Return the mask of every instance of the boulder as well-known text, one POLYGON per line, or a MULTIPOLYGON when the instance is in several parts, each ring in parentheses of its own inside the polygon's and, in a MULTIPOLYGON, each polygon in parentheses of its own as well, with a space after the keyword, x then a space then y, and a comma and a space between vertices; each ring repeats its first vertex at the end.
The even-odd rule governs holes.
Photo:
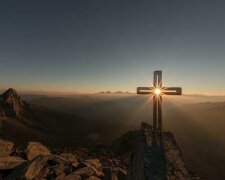
POLYGON ((64 171, 65 167, 64 163, 59 163, 61 164, 58 164, 52 167, 55 167, 53 168, 52 169, 53 174, 57 177, 64 176, 65 175, 64 171))
POLYGON ((103 177, 102 168, 102 166, 99 160, 97 159, 88 159, 83 162, 86 166, 91 168, 95 171, 95 175, 99 177, 103 177))
POLYGON ((89 157, 88 153, 88 149, 86 148, 79 148, 75 150, 74 153, 76 156, 77 157, 81 157, 83 159, 87 159, 89 157))
POLYGON ((73 167, 77 167, 79 165, 79 161, 78 163, 77 159, 73 154, 69 153, 64 153, 60 154, 60 157, 64 158, 66 160, 71 163, 73 167))
POLYGON ((44 166, 39 172, 35 178, 35 179, 39 180, 40 179, 46 179, 48 177, 50 170, 50 168, 46 166, 44 166))
POLYGON ((49 158, 48 156, 40 156, 38 157, 34 160, 32 162, 28 167, 26 172, 25 174, 25 178, 29 180, 30 179, 32 179, 39 175, 40 172, 45 165, 49 158))
MULTIPOLYGON (((29 165, 25 174, 25 176, 27 179, 31 179, 35 178, 38 179, 42 179, 48 175, 51 169, 52 174, 57 177, 62 177, 64 176, 64 171, 66 167, 65 165, 69 162, 65 159, 57 155, 40 155, 32 161, 30 165, 29 165)), ((56 178, 58 179, 60 178, 56 178)))
POLYGON ((71 161, 69 161, 63 157, 59 156, 60 155, 56 155, 50 154, 52 155, 47 155, 49 159, 50 160, 51 160, 55 163, 59 163, 57 164, 63 163, 67 163, 71 161))
POLYGON ((90 176, 90 177, 85 180, 101 180, 101 179, 95 176, 90 176))
MULTIPOLYGON (((77 175, 83 179, 84 179, 88 178, 92 176, 103 177, 103 173, 100 171, 99 171, 93 167, 89 166, 84 166, 86 167, 81 167, 81 168, 73 172, 67 176, 65 177, 68 178, 77 177, 77 175)), ((84 165, 86 164, 82 164, 80 165, 84 165)))
POLYGON ((80 176, 76 174, 73 173, 67 176, 63 176, 55 178, 58 180, 81 180, 81 176, 80 176))
POLYGON ((98 170, 101 170, 102 166, 99 160, 97 159, 88 159, 83 162, 88 166, 92 167, 98 170))
POLYGON ((27 154, 27 157, 29 161, 31 161, 35 158, 40 155, 49 155, 51 154, 47 147, 42 144, 38 142, 29 142, 26 150, 27 154))
POLYGON ((25 162, 26 162, 25 160, 19 157, 9 156, 5 157, 0 157, 0 170, 14 169, 16 167, 24 163, 25 162))
POLYGON ((84 167, 75 171, 74 174, 81 176, 82 178, 86 178, 91 176, 95 174, 96 170, 94 168, 90 167, 86 166, 88 167, 84 167))
POLYGON ((12 143, 13 142, 7 141, 0 139, 0 156, 7 156, 11 154, 12 152, 12 151, 14 144, 12 143))

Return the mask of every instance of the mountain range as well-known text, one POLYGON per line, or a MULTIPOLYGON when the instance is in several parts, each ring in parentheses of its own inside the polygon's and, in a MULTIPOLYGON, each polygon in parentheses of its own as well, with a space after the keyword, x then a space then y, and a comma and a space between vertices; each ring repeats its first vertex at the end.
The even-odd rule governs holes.
POLYGON ((36 140, 41 141, 49 145, 54 145, 58 144, 70 146, 75 146, 88 143, 108 143, 131 128, 131 127, 119 124, 112 123, 108 122, 95 122, 79 117, 76 113, 69 114, 55 110, 28 103, 22 100, 20 96, 16 92, 14 89, 9 89, 3 93, 0 97, 0 129, 1 135, 5 138, 10 140, 17 144, 24 144, 31 140, 36 140), (77 136, 80 138, 73 138, 77 136))
POLYGON ((0 96, 0 135, 3 140, 0 139, 0 177, 6 179, 59 179, 63 180, 70 179, 87 179, 91 180, 108 179, 129 180, 160 179, 203 179, 187 170, 179 147, 176 142, 172 133, 163 133, 162 138, 159 132, 147 124, 143 122, 140 130, 129 131, 125 134, 125 131, 132 128, 120 124, 100 121, 86 120, 73 113, 70 114, 31 104, 21 99, 15 90, 10 88, 0 96), (86 147, 86 153, 74 153, 73 151, 80 152, 81 150, 77 147, 86 147), (51 153, 49 149, 40 143, 44 143, 51 147, 55 154, 51 153), (113 164, 105 162, 111 162, 112 157, 117 163, 116 168, 113 164), (75 149, 69 153, 65 151, 65 147, 75 149), (116 139, 115 135, 124 134, 124 135, 116 139), (100 141, 103 144, 105 140, 105 145, 99 145, 100 141), (114 142, 109 145, 110 139, 114 142), (60 169, 54 165, 59 164, 60 169), (23 149, 26 144, 28 144, 27 148, 23 149))

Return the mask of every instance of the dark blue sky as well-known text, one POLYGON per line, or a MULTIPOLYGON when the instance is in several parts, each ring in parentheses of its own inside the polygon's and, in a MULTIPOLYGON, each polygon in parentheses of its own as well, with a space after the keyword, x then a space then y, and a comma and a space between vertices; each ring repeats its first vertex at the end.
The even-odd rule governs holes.
POLYGON ((102 0, 13 0, 1 0, 0 5, 0 88, 13 87, 20 90, 30 90, 90 92, 105 90, 126 90, 135 92, 136 86, 152 86, 152 75, 154 70, 163 70, 163 77, 165 85, 182 86, 185 93, 225 94, 225 0, 219 0, 102 0))

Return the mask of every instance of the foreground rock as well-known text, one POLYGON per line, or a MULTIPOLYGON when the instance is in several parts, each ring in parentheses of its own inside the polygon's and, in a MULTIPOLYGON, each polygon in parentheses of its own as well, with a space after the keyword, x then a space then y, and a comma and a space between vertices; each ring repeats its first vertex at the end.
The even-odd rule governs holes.
POLYGON ((65 160, 71 163, 73 167, 77 167, 79 164, 79 162, 78 162, 76 157, 71 153, 63 153, 59 155, 61 156, 60 157, 64 158, 65 160))
POLYGON ((19 157, 8 156, 6 157, 0 157, 0 170, 5 170, 12 169, 24 163, 25 161, 25 160, 19 157))
POLYGON ((37 156, 44 155, 49 155, 51 154, 47 147, 38 142, 29 142, 28 146, 27 147, 27 157, 29 161, 30 161, 37 157, 37 156))
POLYGON ((26 179, 34 179, 34 178, 38 179, 42 179, 48 177, 50 174, 50 176, 55 178, 59 176, 64 176, 66 171, 70 173, 72 168, 72 163, 66 159, 63 158, 63 157, 56 155, 41 155, 37 157, 29 164, 25 174, 26 179))
POLYGON ((27 170, 25 174, 26 179, 32 179, 36 177, 40 172, 41 170, 45 165, 48 160, 48 156, 40 156, 38 157, 29 165, 27 170))
POLYGON ((12 151, 14 144, 12 142, 3 140, 0 139, 0 156, 7 156, 11 154, 12 152, 12 151))
POLYGON ((131 131, 127 133, 115 142, 112 146, 98 145, 89 147, 72 149, 51 149, 52 153, 50 151, 46 146, 38 142, 29 142, 27 147, 21 150, 12 153, 13 144, 9 142, 1 142, 4 147, 1 151, 6 156, 0 157, 0 179, 45 179, 68 180, 122 180, 146 180, 157 179, 162 180, 166 179, 170 180, 183 179, 205 179, 188 172, 185 166, 180 149, 172 133, 163 133, 162 136, 148 124, 142 123, 141 129, 136 131, 131 131), (28 161, 25 161, 22 157, 26 158, 27 156, 28 161), (13 154, 15 156, 9 156, 9 154, 13 154))

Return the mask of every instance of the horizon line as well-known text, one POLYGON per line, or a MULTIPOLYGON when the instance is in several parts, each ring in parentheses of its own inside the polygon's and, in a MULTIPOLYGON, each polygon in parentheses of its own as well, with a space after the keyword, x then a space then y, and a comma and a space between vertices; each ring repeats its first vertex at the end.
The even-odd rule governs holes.
MULTIPOLYGON (((42 95, 69 95, 92 95, 97 94, 108 95, 112 94, 111 95, 121 94, 126 95, 132 94, 133 95, 137 93, 135 92, 126 90, 124 91, 119 90, 117 91, 113 91, 107 90, 103 91, 85 92, 67 91, 55 91, 37 90, 17 90, 14 88, 12 89, 15 89, 17 93, 22 95, 25 94, 42 95)), ((225 94, 217 94, 197 93, 185 93, 182 95, 187 96, 221 96, 225 96, 225 94)), ((1 93, 2 93, 8 89, 10 89, 8 88, 6 89, 0 89, 1 93)))

